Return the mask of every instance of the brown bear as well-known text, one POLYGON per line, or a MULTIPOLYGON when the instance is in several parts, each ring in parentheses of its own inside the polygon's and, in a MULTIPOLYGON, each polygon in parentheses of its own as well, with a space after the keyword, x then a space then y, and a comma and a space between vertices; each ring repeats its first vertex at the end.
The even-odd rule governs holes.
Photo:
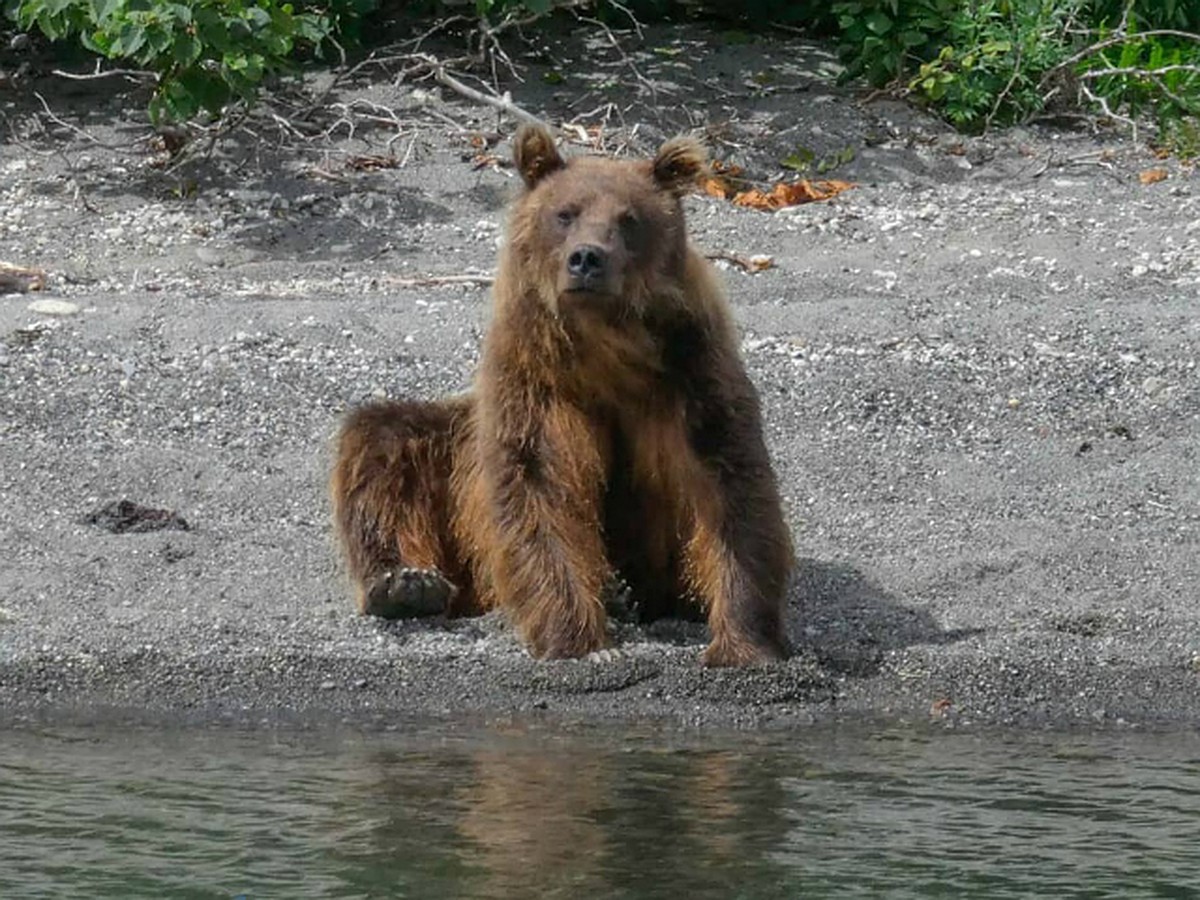
POLYGON ((515 163, 525 187, 513 204, 494 288, 494 306, 474 387, 467 395, 436 402, 381 402, 351 412, 340 433, 331 483, 335 521, 361 613, 390 617, 427 614, 468 615, 500 607, 538 658, 581 657, 606 646, 605 588, 616 575, 624 580, 642 620, 697 611, 706 615, 712 636, 702 662, 721 667, 778 659, 787 654, 782 609, 794 552, 764 440, 759 400, 739 358, 735 330, 716 272, 688 242, 681 199, 706 169, 705 152, 694 139, 670 139, 651 160, 623 161, 592 157, 563 159, 545 127, 524 125, 515 138, 515 163))

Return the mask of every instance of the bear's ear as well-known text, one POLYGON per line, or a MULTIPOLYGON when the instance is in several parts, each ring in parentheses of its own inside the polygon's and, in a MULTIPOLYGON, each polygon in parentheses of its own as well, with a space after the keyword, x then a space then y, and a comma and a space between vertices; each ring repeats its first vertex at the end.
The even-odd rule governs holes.
POLYGON ((684 194, 694 187, 700 177, 707 169, 707 152, 699 141, 690 137, 676 137, 663 144, 652 162, 652 172, 655 182, 664 190, 679 196, 684 194))
POLYGON ((566 165, 556 148, 553 136, 545 126, 536 124, 524 124, 519 128, 514 140, 514 163, 528 188, 532 189, 546 176, 566 165))

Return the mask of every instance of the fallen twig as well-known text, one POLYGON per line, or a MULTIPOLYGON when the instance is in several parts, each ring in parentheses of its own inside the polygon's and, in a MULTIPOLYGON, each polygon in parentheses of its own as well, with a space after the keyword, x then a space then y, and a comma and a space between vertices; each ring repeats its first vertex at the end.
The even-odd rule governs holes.
POLYGON ((449 74, 441 64, 429 56, 428 61, 436 81, 474 102, 490 106, 522 121, 535 124, 544 124, 541 119, 514 103, 508 93, 498 96, 490 96, 468 86, 449 74))
POLYGON ((1195 73, 1200 73, 1200 65, 1190 64, 1174 64, 1151 68, 1135 67, 1114 67, 1099 69, 1092 69, 1079 73, 1078 77, 1082 79, 1095 79, 1112 76, 1132 75, 1137 77, 1152 78, 1158 75, 1179 71, 1195 73))
POLYGON ((132 81, 139 82, 148 82, 156 80, 156 76, 151 72, 140 70, 116 69, 100 70, 100 61, 96 62, 96 71, 89 74, 73 73, 58 69, 51 70, 51 74, 69 80, 86 81, 102 79, 112 77, 125 77, 132 81))
POLYGON ((495 280, 495 276, 491 274, 470 274, 466 275, 422 276, 405 278, 392 276, 383 276, 381 280, 386 284, 402 288, 424 287, 450 285, 469 285, 490 286, 495 280))

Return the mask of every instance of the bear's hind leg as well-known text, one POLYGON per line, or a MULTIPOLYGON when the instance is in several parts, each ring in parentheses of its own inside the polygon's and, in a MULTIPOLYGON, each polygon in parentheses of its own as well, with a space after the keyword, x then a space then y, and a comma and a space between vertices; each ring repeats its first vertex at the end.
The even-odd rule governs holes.
POLYGON ((335 525, 348 571, 353 582, 360 614, 394 618, 464 612, 471 602, 467 567, 459 560, 452 534, 452 496, 450 482, 459 430, 467 403, 386 402, 364 406, 349 414, 341 430, 330 485, 335 525))

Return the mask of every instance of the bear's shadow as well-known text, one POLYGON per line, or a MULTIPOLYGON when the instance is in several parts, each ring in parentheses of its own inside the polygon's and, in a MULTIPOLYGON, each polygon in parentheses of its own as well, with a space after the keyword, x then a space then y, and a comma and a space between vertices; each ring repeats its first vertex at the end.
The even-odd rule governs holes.
POLYGON ((798 561, 788 597, 786 627, 796 652, 813 655, 825 669, 850 676, 867 677, 878 671, 887 652, 918 644, 949 644, 980 633, 983 629, 943 629, 929 612, 908 606, 869 579, 855 567, 843 563, 804 558, 798 561))
MULTIPOLYGON (((929 612, 908 606, 849 564, 808 558, 798 559, 786 600, 785 625, 793 650, 793 658, 814 661, 827 673, 866 678, 878 673, 887 652, 919 644, 939 645, 953 643, 985 631, 980 628, 943 629, 929 612)), ((376 628, 406 641, 418 633, 447 632, 461 639, 500 638, 516 653, 521 645, 501 613, 494 612, 481 617, 447 620, 441 617, 392 621, 372 619, 376 628)), ((665 644, 703 648, 710 638, 705 621, 668 618, 641 625, 624 622, 617 624, 617 645, 648 640, 665 644)))

